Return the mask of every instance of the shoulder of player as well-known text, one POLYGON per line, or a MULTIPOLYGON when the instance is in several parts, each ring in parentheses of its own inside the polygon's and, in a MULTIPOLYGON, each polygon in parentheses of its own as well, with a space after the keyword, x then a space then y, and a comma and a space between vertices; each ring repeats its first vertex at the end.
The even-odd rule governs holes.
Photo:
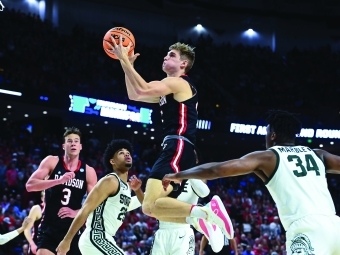
POLYGON ((117 192, 117 190, 119 186, 119 182, 117 177, 113 175, 107 175, 100 179, 98 183, 97 182, 97 186, 99 186, 99 189, 104 191, 109 195, 117 192))
POLYGON ((320 149, 312 149, 317 155, 323 158, 323 156, 325 152, 324 150, 320 149))
POLYGON ((162 80, 163 84, 164 83, 168 86, 172 88, 182 87, 183 84, 187 84, 189 83, 185 80, 179 77, 167 77, 162 80))
POLYGON ((97 183, 98 179, 97 174, 94 168, 89 166, 86 163, 86 167, 85 171, 86 175, 86 180, 88 184, 89 185, 93 187, 97 183))
POLYGON ((93 173, 94 172, 95 174, 95 169, 92 167, 86 164, 85 168, 86 166, 86 169, 85 169, 87 173, 89 172, 93 173))
POLYGON ((119 185, 119 181, 117 177, 118 176, 112 175, 108 175, 104 177, 98 182, 100 186, 105 187, 114 191, 116 191, 119 185))
POLYGON ((41 213, 41 209, 39 205, 34 205, 33 207, 32 205, 31 211, 30 209, 29 216, 27 217, 34 218, 34 220, 38 220, 40 217, 41 213))
POLYGON ((47 162, 51 164, 56 163, 56 165, 59 161, 59 157, 58 156, 48 155, 50 156, 46 156, 43 161, 47 162))
POLYGON ((241 158, 250 158, 260 160, 270 160, 275 158, 276 157, 275 152, 269 149, 268 150, 260 151, 255 151, 244 156, 241 158))
POLYGON ((54 156, 50 155, 46 157, 45 157, 40 164, 40 166, 46 169, 47 168, 49 169, 50 173, 51 173, 58 163, 59 162, 59 158, 58 156, 54 156))

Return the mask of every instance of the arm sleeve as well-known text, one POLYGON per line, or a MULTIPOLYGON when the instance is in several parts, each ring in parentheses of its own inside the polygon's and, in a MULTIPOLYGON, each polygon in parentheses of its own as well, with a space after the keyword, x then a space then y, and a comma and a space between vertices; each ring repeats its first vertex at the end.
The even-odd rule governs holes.
POLYGON ((131 211, 136 209, 141 206, 141 204, 138 199, 137 196, 134 196, 131 198, 131 202, 130 203, 127 211, 131 211))
POLYGON ((202 181, 197 179, 190 179, 189 181, 193 190, 198 197, 203 198, 209 195, 210 191, 209 187, 202 181))
POLYGON ((0 235, 0 245, 2 245, 6 243, 19 235, 19 232, 17 230, 13 230, 15 231, 12 231, 3 235, 0 235))

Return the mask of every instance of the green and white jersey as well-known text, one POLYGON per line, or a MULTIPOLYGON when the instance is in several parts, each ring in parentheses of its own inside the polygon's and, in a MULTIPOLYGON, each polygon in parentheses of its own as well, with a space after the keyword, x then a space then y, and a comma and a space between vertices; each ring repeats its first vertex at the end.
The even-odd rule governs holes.
POLYGON ((335 215, 335 209, 334 204, 327 186, 325 167, 323 162, 320 158, 311 148, 303 146, 275 146, 270 148, 277 156, 276 168, 266 184, 267 187, 277 206, 280 218, 286 231, 291 223, 307 215, 313 214, 330 215, 335 215))
POLYGON ((111 173, 107 175, 114 175, 118 179, 119 185, 116 194, 114 194, 105 199, 88 217, 86 223, 86 228, 90 228, 93 233, 105 232, 111 236, 114 236, 119 228, 122 224, 128 209, 131 199, 131 192, 130 188, 127 183, 123 182, 116 173, 111 173))

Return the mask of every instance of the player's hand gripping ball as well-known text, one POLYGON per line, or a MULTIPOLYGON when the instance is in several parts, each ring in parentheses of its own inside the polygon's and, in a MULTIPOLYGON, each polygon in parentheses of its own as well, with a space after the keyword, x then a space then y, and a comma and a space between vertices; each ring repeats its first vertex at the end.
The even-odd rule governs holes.
POLYGON ((128 51, 128 56, 132 56, 135 46, 135 39, 133 34, 127 29, 123 27, 115 27, 111 29, 105 34, 105 35, 103 39, 103 47, 106 54, 110 57, 114 59, 118 59, 116 55, 114 53, 107 51, 112 49, 108 44, 108 43, 112 45, 112 41, 111 36, 114 38, 117 45, 119 44, 119 37, 122 36, 122 46, 127 47, 131 41, 131 46, 129 52, 128 51))

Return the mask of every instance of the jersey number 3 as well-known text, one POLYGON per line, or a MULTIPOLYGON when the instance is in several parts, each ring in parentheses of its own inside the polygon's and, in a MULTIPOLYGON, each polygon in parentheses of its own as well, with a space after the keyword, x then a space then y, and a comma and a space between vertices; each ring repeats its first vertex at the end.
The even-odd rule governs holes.
POLYGON ((61 201, 62 205, 68 205, 70 200, 71 194, 71 190, 67 188, 64 188, 62 191, 64 195, 63 199, 61 201))
POLYGON ((315 171, 316 175, 316 176, 320 176, 320 174, 319 169, 315 160, 311 154, 307 154, 306 153, 305 158, 306 165, 304 165, 300 157, 296 155, 289 155, 287 158, 289 162, 294 162, 296 166, 300 168, 300 172, 299 170, 293 170, 294 175, 298 177, 302 177, 306 176, 308 172, 306 171, 315 171))

